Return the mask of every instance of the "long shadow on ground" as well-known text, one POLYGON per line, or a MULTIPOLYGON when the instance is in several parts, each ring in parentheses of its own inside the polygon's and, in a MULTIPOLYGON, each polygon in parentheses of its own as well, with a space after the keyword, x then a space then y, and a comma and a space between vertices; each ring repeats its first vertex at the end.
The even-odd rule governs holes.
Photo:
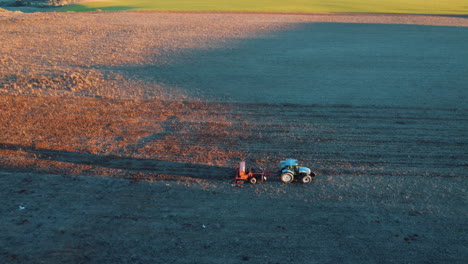
POLYGON ((198 164, 147 159, 141 159, 117 156, 115 155, 100 155, 96 154, 75 152, 59 150, 43 149, 37 149, 33 147, 27 147, 16 145, 0 143, 0 149, 7 150, 21 151, 33 155, 41 160, 55 161, 78 165, 90 165, 93 167, 101 168, 118 169, 130 173, 141 172, 159 174, 176 180, 181 177, 186 177, 198 179, 219 179, 224 180, 233 176, 234 170, 230 168, 198 164))
POLYGON ((165 65, 138 65, 124 66, 110 69, 130 76, 182 90, 186 94, 214 101, 258 103, 330 104, 373 105, 442 108, 465 107, 467 98, 465 86, 468 70, 468 55, 465 46, 468 41, 468 28, 413 25, 320 23, 307 23, 297 25, 290 29, 252 38, 232 41, 222 47, 203 50, 190 50, 171 57, 172 63, 165 65))

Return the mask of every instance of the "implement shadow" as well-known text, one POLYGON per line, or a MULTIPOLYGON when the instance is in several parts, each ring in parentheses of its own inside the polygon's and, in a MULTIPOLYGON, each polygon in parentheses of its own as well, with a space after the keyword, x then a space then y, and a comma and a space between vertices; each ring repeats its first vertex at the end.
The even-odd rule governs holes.
POLYGON ((409 107, 438 107, 443 108, 466 107, 467 93, 464 87, 468 70, 468 55, 465 46, 468 41, 468 28, 414 25, 334 23, 304 23, 296 25, 288 30, 273 32, 253 38, 232 41, 222 47, 203 50, 188 50, 176 55, 170 56, 171 62, 163 65, 153 64, 112 67, 111 70, 149 82, 180 90, 191 97, 220 102, 245 103, 286 103, 312 105, 335 104, 400 106, 409 107))
POLYGON ((6 144, 0 143, 0 149, 4 150, 20 151, 33 156, 38 160, 53 161, 77 165, 88 165, 94 168, 100 168, 117 169, 132 174, 140 172, 149 173, 160 175, 176 180, 183 177, 198 179, 215 179, 224 180, 233 176, 234 170, 230 168, 198 164, 147 159, 142 159, 123 157, 112 155, 104 155, 57 150, 45 149, 37 149, 33 147, 26 147, 18 145, 6 144))

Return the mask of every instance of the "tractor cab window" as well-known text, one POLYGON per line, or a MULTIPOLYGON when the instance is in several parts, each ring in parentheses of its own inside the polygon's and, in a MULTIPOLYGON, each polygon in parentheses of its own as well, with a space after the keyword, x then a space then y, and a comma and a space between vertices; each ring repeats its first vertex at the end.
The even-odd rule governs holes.
POLYGON ((293 171, 295 173, 299 173, 299 166, 297 165, 288 165, 287 167, 286 165, 286 169, 293 171))

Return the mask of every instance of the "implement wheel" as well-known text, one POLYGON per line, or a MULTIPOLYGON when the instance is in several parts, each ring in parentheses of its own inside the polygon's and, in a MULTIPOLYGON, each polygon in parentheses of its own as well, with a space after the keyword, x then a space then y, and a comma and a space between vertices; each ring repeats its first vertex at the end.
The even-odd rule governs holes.
POLYGON ((257 179, 254 177, 253 177, 249 179, 249 182, 252 184, 256 184, 257 183, 257 179))

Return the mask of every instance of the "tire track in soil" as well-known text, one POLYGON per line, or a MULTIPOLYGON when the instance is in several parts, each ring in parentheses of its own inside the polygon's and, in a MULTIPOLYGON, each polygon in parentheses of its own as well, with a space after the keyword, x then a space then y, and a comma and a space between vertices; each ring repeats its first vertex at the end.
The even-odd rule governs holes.
POLYGON ((467 143, 466 134, 468 110, 451 109, 404 108, 371 106, 357 107, 342 105, 219 104, 213 103, 164 103, 151 100, 126 101, 99 99, 67 99, 56 105, 58 99, 21 97, 9 97, 15 104, 7 104, 0 108, 1 112, 13 111, 27 130, 21 135, 17 135, 14 127, 3 126, 5 136, 0 139, 0 162, 4 167, 33 169, 50 173, 97 175, 144 179, 225 180, 232 177, 233 169, 240 160, 246 160, 250 166, 259 166, 274 172, 278 161, 290 157, 299 159, 301 163, 312 168, 321 176, 349 175, 360 176, 413 176, 436 177, 466 177, 467 143), (72 129, 64 132, 50 131, 49 125, 76 122, 76 115, 88 118, 80 125, 87 126, 86 130, 72 129), (71 109, 77 112, 72 115, 67 112, 71 109), (47 111, 38 106, 48 105, 47 111), (105 114, 100 107, 105 104, 105 114))
POLYGON ((465 177, 466 143, 467 111, 450 109, 404 108, 389 107, 315 106, 287 105, 242 105, 244 116, 253 124, 243 136, 248 138, 244 148, 250 148, 252 156, 261 155, 262 150, 267 149, 270 157, 296 157, 318 170, 320 174, 387 175, 411 175, 420 176, 465 177))

